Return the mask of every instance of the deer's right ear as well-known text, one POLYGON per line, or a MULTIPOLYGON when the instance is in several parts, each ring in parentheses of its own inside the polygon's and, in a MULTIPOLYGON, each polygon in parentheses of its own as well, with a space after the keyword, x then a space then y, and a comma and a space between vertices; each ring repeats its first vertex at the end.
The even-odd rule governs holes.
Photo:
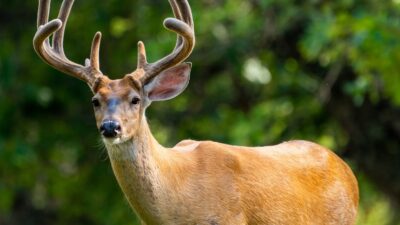
POLYGON ((144 89, 150 101, 161 101, 171 99, 175 97, 181 93, 187 86, 189 82, 190 76, 191 67, 191 63, 182 63, 178 65, 168 69, 162 72, 154 78, 154 79, 144 86, 144 89))

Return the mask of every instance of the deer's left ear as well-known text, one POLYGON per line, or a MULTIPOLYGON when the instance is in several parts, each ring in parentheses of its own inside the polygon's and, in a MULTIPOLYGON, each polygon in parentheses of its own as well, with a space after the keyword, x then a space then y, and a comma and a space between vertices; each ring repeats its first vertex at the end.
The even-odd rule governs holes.
POLYGON ((187 86, 189 82, 190 76, 191 67, 191 63, 182 63, 178 65, 168 69, 162 72, 158 75, 149 83, 144 86, 144 89, 150 101, 159 101, 168 100, 173 98, 180 94, 187 86))

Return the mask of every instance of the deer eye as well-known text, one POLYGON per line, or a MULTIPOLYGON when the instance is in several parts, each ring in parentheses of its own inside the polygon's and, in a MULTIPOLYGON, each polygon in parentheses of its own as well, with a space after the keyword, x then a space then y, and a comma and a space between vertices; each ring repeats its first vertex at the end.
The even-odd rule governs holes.
POLYGON ((140 101, 141 100, 137 97, 133 97, 131 101, 132 106, 133 105, 137 105, 140 101))
POLYGON ((99 107, 100 105, 100 103, 98 99, 94 99, 93 98, 92 103, 94 107, 99 107))

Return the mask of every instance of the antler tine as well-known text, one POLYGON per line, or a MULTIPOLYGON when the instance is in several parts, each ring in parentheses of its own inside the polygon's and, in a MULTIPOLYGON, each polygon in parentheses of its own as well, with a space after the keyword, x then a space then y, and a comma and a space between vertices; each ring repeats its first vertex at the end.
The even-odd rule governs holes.
POLYGON ((172 9, 176 18, 168 18, 164 20, 164 27, 178 34, 176 45, 174 49, 170 54, 159 60, 153 63, 147 64, 144 66, 146 73, 142 78, 142 83, 147 83, 151 80, 161 72, 178 64, 185 60, 189 56, 193 49, 195 42, 194 32, 193 25, 193 21, 190 7, 187 0, 169 0, 172 9))
POLYGON ((60 19, 62 23, 62 24, 61 28, 57 30, 54 34, 52 47, 53 47, 55 52, 59 53, 61 56, 65 57, 63 46, 63 41, 65 29, 70 12, 74 2, 74 0, 65 0, 67 1, 63 1, 59 11, 58 19, 60 19))
POLYGON ((42 25, 46 24, 48 21, 50 6, 50 0, 41 0, 43 1, 39 1, 38 11, 37 16, 37 28, 38 28, 42 25))
MULTIPOLYGON (((171 0, 169 1, 175 17, 176 18, 180 20, 184 20, 182 18, 182 15, 179 9, 179 7, 176 2, 175 0, 171 0)), ((181 36, 179 35, 177 35, 176 45, 175 46, 174 50, 178 48, 182 43, 183 41, 181 36)))
POLYGON ((72 62, 65 56, 63 46, 63 40, 65 28, 74 0, 64 0, 59 12, 58 18, 48 22, 51 0, 39 0, 38 17, 37 21, 38 29, 33 40, 33 46, 38 55, 47 63, 56 69, 62 72, 75 77, 84 81, 91 85, 92 85, 97 76, 103 76, 100 71, 98 59, 100 39, 101 37, 100 33, 96 34, 93 41, 91 53, 91 59, 89 64, 85 66, 72 62), (53 33, 53 42, 51 47, 49 42, 49 38, 53 33))
MULTIPOLYGON (((181 15, 181 20, 182 20, 187 24, 188 24, 191 29, 193 33, 193 38, 194 36, 194 29, 193 24, 194 26, 193 18, 189 4, 182 1, 178 1, 178 3, 181 15)), ((186 54, 190 54, 193 49, 194 45, 192 48, 188 48, 186 49, 190 51, 186 54)), ((176 0, 170 0, 173 1, 176 5, 176 0)), ((177 36, 180 38, 181 38, 179 35, 177 36)), ((178 47, 177 45, 176 48, 178 47)))
POLYGON ((101 32, 97 32, 94 37, 93 40, 91 50, 90 60, 90 64, 91 68, 98 72, 100 72, 99 54, 100 49, 101 37, 101 32))
POLYGON ((181 16, 182 20, 186 23, 193 29, 193 19, 191 11, 190 6, 186 1, 180 1, 176 2, 176 0, 170 0, 172 1, 179 5, 180 13, 181 11, 181 16))
POLYGON ((139 41, 138 44, 138 59, 137 68, 144 68, 148 63, 147 64, 147 59, 145 47, 143 42, 141 41, 139 41))

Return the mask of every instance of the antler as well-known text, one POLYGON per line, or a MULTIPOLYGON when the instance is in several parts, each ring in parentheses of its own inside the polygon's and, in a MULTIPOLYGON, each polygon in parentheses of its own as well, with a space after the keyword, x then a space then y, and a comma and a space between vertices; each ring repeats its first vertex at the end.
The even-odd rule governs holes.
POLYGON ((63 47, 63 40, 65 28, 74 0, 63 0, 59 13, 58 18, 48 22, 51 0, 39 0, 39 3, 37 19, 37 25, 38 29, 33 40, 33 46, 38 55, 47 63, 56 69, 86 82, 91 86, 97 77, 102 76, 99 66, 99 52, 101 37, 101 33, 97 32, 94 37, 92 44, 90 58, 85 60, 85 66, 70 61, 65 55, 63 47), (52 45, 50 45, 49 38, 53 33, 52 45))
POLYGON ((145 84, 152 80, 156 76, 161 72, 178 64, 188 58, 193 49, 195 43, 194 28, 193 20, 190 6, 186 0, 169 0, 169 2, 173 11, 175 18, 166 18, 164 21, 164 27, 168 29, 177 33, 177 39, 176 44, 174 50, 170 54, 159 60, 153 63, 148 63, 146 57, 145 45, 141 42, 138 43, 138 69, 144 69, 145 75, 140 78, 142 83, 145 84))

